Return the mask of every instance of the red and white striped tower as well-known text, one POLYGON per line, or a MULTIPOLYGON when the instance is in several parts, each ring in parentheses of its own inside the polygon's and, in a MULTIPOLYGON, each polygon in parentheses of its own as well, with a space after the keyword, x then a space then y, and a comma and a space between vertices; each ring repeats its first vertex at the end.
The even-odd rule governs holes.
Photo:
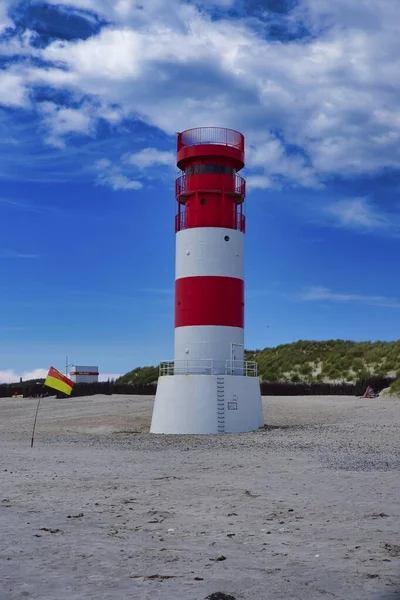
POLYGON ((243 213, 243 204, 245 197, 245 181, 238 173, 244 166, 244 138, 241 133, 228 129, 208 127, 188 130, 178 135, 177 146, 177 164, 182 173, 176 183, 178 210, 176 221, 175 343, 175 361, 162 363, 153 414, 151 432, 176 434, 199 433, 222 433, 250 431, 263 425, 260 389, 256 363, 244 361, 244 247, 245 217, 243 213))

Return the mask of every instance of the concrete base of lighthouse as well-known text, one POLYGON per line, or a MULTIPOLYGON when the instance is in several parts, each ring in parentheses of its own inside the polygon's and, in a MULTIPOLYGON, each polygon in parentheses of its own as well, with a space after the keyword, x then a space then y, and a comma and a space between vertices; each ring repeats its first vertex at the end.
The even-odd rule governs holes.
POLYGON ((258 429, 264 425, 259 379, 255 377, 228 375, 171 375, 159 377, 150 431, 151 433, 166 434, 208 434, 249 432, 258 429))

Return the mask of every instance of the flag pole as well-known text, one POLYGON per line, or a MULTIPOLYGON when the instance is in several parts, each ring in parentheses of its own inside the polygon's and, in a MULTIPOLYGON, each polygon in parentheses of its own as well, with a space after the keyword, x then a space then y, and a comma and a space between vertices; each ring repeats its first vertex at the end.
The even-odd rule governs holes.
POLYGON ((31 444, 31 448, 33 447, 34 441, 34 436, 36 424, 39 408, 41 400, 41 398, 39 398, 34 421, 32 433, 31 444))

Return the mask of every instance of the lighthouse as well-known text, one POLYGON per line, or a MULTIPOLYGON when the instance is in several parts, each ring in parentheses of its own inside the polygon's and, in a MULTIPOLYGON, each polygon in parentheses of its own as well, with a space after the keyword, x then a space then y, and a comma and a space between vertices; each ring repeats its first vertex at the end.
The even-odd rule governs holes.
POLYGON ((246 191, 245 181, 239 174, 245 164, 245 143, 243 134, 233 130, 215 127, 188 129, 177 136, 177 164, 180 174, 176 182, 177 213, 175 220, 176 243, 175 282, 175 327, 174 360, 161 363, 150 433, 177 434, 208 434, 244 432, 256 429, 264 425, 259 381, 256 362, 244 360, 244 244, 246 221, 243 209, 246 191))

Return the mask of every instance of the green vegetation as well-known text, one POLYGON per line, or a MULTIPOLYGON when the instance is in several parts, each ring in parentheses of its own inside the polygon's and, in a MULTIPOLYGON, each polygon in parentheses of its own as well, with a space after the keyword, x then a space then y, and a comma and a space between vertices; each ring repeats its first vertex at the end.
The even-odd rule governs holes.
POLYGON ((400 376, 400 341, 394 342, 356 342, 340 340, 331 340, 327 341, 302 341, 263 350, 245 352, 247 360, 256 360, 259 366, 259 373, 264 381, 320 382, 354 382, 359 379, 373 376, 384 377, 395 377, 400 376))
POLYGON ((147 384, 152 383, 157 381, 159 375, 159 371, 158 367, 149 366, 145 367, 139 367, 131 371, 117 379, 115 383, 118 384, 147 384))
POLYGON ((397 379, 390 387, 389 394, 395 396, 400 396, 400 379, 397 379))
MULTIPOLYGON (((302 382, 308 383, 319 382, 333 383, 338 382, 347 382, 352 383, 362 378, 379 377, 400 378, 400 340, 395 342, 357 342, 341 340, 330 340, 328 341, 301 341, 262 350, 246 351, 246 360, 254 360, 258 363, 260 376, 263 381, 302 382)), ((158 378, 158 367, 142 367, 134 370, 119 378, 115 383, 137 383, 144 384, 156 382, 158 378)))

